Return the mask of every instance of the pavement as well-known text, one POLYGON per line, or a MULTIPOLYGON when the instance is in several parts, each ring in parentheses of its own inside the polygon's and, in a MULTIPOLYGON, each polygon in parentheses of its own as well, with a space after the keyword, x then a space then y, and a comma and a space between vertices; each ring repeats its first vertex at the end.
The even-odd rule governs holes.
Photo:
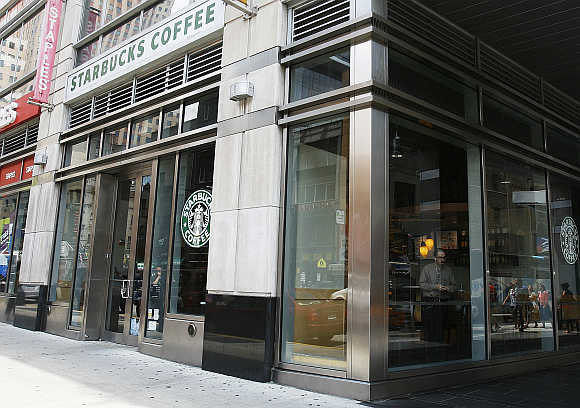
POLYGON ((485 384, 449 388, 423 393, 417 393, 391 399, 366 403, 306 391, 271 383, 259 383, 205 371, 198 368, 160 359, 139 353, 136 348, 107 342, 81 342, 40 332, 33 332, 0 323, 0 386, 2 406, 57 408, 72 407, 122 408, 129 407, 143 408, 170 407, 219 407, 254 408, 258 407, 289 408, 368 408, 527 408, 538 407, 545 408, 578 407, 578 397, 576 393, 580 384, 580 364, 571 365, 515 377, 499 379, 485 384))

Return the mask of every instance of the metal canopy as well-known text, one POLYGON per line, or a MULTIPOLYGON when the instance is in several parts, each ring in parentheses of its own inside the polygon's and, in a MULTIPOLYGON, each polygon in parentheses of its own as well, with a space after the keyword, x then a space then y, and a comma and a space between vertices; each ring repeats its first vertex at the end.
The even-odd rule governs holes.
POLYGON ((546 80, 564 92, 580 100, 580 72, 578 68, 580 64, 580 1, 573 0, 420 0, 421 3, 482 40, 505 55, 546 80))

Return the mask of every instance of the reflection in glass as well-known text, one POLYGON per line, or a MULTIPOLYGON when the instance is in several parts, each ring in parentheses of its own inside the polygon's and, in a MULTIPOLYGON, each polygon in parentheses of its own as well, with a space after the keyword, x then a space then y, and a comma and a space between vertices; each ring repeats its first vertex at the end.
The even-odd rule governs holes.
POLYGON ((138 146, 157 140, 159 124, 159 114, 157 111, 155 114, 133 120, 132 125, 130 147, 134 147, 138 146))
POLYGON ((85 0, 83 9, 84 11, 82 29, 81 38, 95 31, 102 23, 102 17, 104 12, 106 0, 85 0))
POLYGON ((86 162, 88 141, 86 137, 82 139, 83 140, 68 143, 66 146, 64 165, 64 167, 86 162))
POLYGON ((542 170, 537 169, 501 155, 489 152, 486 156, 487 207, 488 219, 489 279, 488 277, 492 357, 497 357, 528 352, 549 351, 554 349, 552 317, 545 315, 541 317, 539 308, 540 298, 548 296, 551 289, 550 252, 545 174, 542 170))
POLYGON ((130 38, 138 34, 140 30, 141 18, 138 13, 137 16, 123 24, 123 25, 113 30, 106 34, 102 38, 101 51, 99 52, 103 53, 130 38))
POLYGON ((347 48, 317 57, 312 59, 292 66, 290 73, 290 101, 295 101, 350 85, 350 49, 347 48))
POLYGON ((189 131, 213 124, 217 122, 218 93, 212 93, 211 94, 205 95, 197 99, 184 101, 183 133, 189 131))
MULTIPOLYGON (((185 152, 180 155, 177 198, 175 217, 175 225, 170 294, 168 312, 173 313, 203 315, 205 311, 209 241, 198 247, 193 247, 185 240, 181 221, 183 209, 186 202, 194 193, 203 190, 212 193, 213 180, 214 146, 210 149, 185 152)), ((199 214, 200 236, 204 229, 209 227, 209 209, 199 204, 199 214)), ((193 218, 188 216, 192 223, 189 227, 194 229, 193 218)))
POLYGON ((25 191, 20 193, 16 223, 14 234, 14 242, 12 250, 12 258, 10 262, 10 266, 8 284, 8 292, 13 294, 18 282, 20 268, 26 223, 29 198, 29 191, 25 191))
POLYGON ((171 212, 175 160, 173 156, 159 161, 153 230, 148 298, 147 317, 145 336, 159 339, 163 337, 163 326, 164 318, 166 285, 168 266, 168 258, 171 212))
POLYGON ((87 288, 88 268, 91 252, 92 230, 95 219, 94 207, 95 203, 96 183, 96 176, 86 178, 82 210, 79 241, 78 246, 76 266, 74 275, 73 294, 71 312, 70 325, 78 327, 82 326, 84 312, 85 296, 87 288))
POLYGON ((177 135, 179 128, 179 123, 180 109, 179 105, 174 107, 166 108, 163 112, 163 120, 161 138, 165 138, 177 135))
POLYGON ((89 135, 89 144, 88 159, 91 160, 99 157, 100 153, 100 150, 101 136, 100 132, 96 132, 89 135))
POLYGON ((98 46, 100 41, 97 39, 92 41, 81 47, 77 51, 76 67, 77 66, 81 65, 90 60, 99 54, 99 50, 98 46))
POLYGON ((107 129, 104 130, 103 141, 103 156, 119 152, 125 150, 127 145, 128 127, 125 125, 117 128, 107 129))
POLYGON ((389 133, 390 147, 389 170, 389 248, 388 281, 385 286, 389 299, 388 315, 389 329, 389 368, 421 366, 459 360, 480 360, 485 358, 485 338, 483 282, 482 217, 479 148, 444 136, 415 123, 391 116, 389 133))
MULTIPOLYGON (((578 240, 574 238, 574 224, 578 230, 580 223, 580 189, 577 181, 550 173, 551 200, 550 204, 554 269, 559 285, 554 289, 557 306, 555 311, 558 321, 559 348, 563 349, 580 345, 580 263, 577 258, 578 252, 578 240)), ((545 319, 552 314, 552 296, 549 292, 545 302, 539 299, 541 318, 545 319)))
POLYGON ((65 182, 62 184, 61 189, 60 204, 52 270, 52 276, 49 299, 54 304, 60 304, 64 306, 68 306, 71 298, 72 284, 74 264, 77 247, 77 237, 79 229, 82 185, 82 179, 65 182))
POLYGON ((143 18, 143 30, 144 30, 167 18, 174 12, 176 7, 180 4, 184 5, 191 4, 190 2, 185 2, 181 0, 164 0, 153 6, 144 11, 143 18))
POLYGON ((544 151, 544 146, 541 123, 494 99, 484 94, 483 103, 483 118, 484 126, 494 131, 540 151, 544 151))
POLYGON ((10 256, 13 249, 14 227, 16 219, 17 194, 16 194, 0 198, 0 292, 5 292, 8 288, 8 276, 10 264, 10 256))
POLYGON ((292 363, 346 370, 346 309, 348 280, 347 255, 348 202, 349 130, 349 119, 340 117, 311 123, 292 128, 289 133, 289 144, 284 277, 282 348, 283 361, 292 363))
POLYGON ((472 122, 478 122, 478 101, 475 89, 464 84, 420 62, 390 48, 388 68, 390 84, 394 87, 436 106, 462 117, 472 122))
POLYGON ((43 17, 44 13, 44 9, 41 10, 23 24, 21 31, 22 32, 21 45, 18 51, 18 63, 21 67, 18 77, 18 79, 30 72, 36 69, 40 42, 40 33, 42 26, 43 17))
POLYGON ((554 127, 548 126, 547 129, 547 143, 548 153, 575 166, 580 167, 580 139, 578 136, 565 132, 554 127))

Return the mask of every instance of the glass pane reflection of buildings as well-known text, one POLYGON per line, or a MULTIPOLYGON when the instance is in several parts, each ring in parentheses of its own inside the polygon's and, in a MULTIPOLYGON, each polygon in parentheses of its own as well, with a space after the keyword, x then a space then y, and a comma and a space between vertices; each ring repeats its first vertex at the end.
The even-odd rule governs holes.
POLYGON ((389 368, 414 367, 459 360, 480 360, 485 358, 482 239, 481 220, 480 149, 476 146, 460 143, 420 125, 391 116, 389 171, 389 257, 387 290, 389 297, 388 317, 389 327, 389 368))

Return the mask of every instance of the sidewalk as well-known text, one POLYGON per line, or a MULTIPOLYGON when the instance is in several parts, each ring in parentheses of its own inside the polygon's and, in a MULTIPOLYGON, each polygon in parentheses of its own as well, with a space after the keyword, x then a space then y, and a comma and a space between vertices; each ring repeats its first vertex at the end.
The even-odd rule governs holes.
POLYGON ((219 408, 223 407, 250 408, 264 407, 283 408, 314 408, 318 407, 341 408, 361 407, 360 402, 313 393, 275 384, 258 383, 209 372, 196 368, 144 355, 133 348, 106 342, 80 342, 44 333, 28 331, 0 323, 0 385, 2 406, 55 408, 74 407, 122 408, 128 407, 149 408, 164 407, 219 408))

